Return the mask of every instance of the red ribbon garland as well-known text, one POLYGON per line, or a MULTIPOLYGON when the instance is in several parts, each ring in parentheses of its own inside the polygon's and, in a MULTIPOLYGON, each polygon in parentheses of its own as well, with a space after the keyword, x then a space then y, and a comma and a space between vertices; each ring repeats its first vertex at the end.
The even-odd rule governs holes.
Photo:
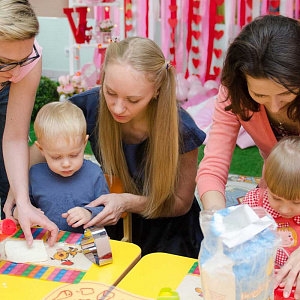
MULTIPOLYGON (((188 18, 187 36, 187 62, 189 62, 189 56, 191 48, 192 40, 192 27, 193 9, 193 0, 189 0, 188 18)), ((186 68, 185 78, 188 78, 189 76, 189 67, 187 63, 187 70, 186 68)))
POLYGON ((240 8, 240 26, 241 28, 245 25, 246 21, 246 8, 245 1, 243 0, 239 3, 241 3, 240 8))
POLYGON ((205 78, 205 81, 210 80, 215 80, 217 76, 215 75, 211 75, 210 73, 212 58, 213 50, 214 38, 214 34, 216 21, 216 17, 217 9, 216 0, 212 0, 210 1, 209 14, 209 33, 208 46, 207 53, 208 51, 207 58, 207 66, 205 78))
POLYGON ((124 17, 125 35, 125 39, 127 36, 127 32, 132 30, 132 25, 127 25, 126 21, 130 21, 128 20, 132 19, 132 14, 131 9, 127 8, 130 6, 128 5, 132 5, 132 0, 126 0, 124 3, 125 19, 124 17), (129 16, 127 15, 130 10, 131 14, 131 17, 127 17, 129 16))
MULTIPOLYGON (((176 26, 172 28, 171 36, 173 33, 174 38, 173 47, 173 56, 172 65, 175 66, 176 66, 176 60, 175 49, 176 51, 175 46, 175 36, 176 26)), ((177 20, 177 9, 175 10, 171 10, 171 19, 176 20, 177 20)), ((172 7, 176 6, 176 0, 171 0, 171 5, 172 7)))
POLYGON ((146 0, 146 36, 148 39, 149 33, 149 28, 148 30, 149 22, 149 0, 146 0))

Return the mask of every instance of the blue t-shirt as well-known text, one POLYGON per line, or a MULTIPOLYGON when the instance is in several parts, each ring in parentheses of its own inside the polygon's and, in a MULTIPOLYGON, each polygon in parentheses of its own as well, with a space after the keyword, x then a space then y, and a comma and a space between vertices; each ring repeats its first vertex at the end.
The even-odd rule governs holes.
MULTIPOLYGON (((65 218, 60 215, 66 212, 70 209, 76 207, 83 207, 102 195, 109 193, 107 182, 100 167, 88 160, 84 160, 82 167, 75 173, 71 176, 67 177, 63 177, 55 173, 48 167, 47 163, 41 163, 32 166, 29 172, 29 188, 30 198, 33 205, 41 209, 47 217, 57 225, 60 230, 83 233, 83 226, 75 228, 68 225, 65 218)), ((92 218, 102 211, 103 206, 91 207, 85 209, 91 210, 92 218)))
MULTIPOLYGON (((168 217, 152 219, 146 219, 137 214, 132 214, 132 234, 133 242, 141 247, 142 251, 142 255, 155 252, 164 252, 197 258, 200 250, 200 243, 203 237, 199 223, 199 217, 200 207, 195 197, 192 206, 188 213, 182 216, 176 217, 168 217)), ((74 96, 70 100, 83 110, 87 123, 87 129, 91 146, 96 157, 99 161, 98 152, 98 148, 97 119, 99 111, 99 88, 95 88, 74 96)), ((179 108, 179 130, 181 137, 180 151, 182 154, 196 149, 202 144, 206 136, 204 132, 198 128, 191 116, 184 109, 179 108)), ((123 142, 123 150, 130 174, 140 189, 142 188, 144 177, 144 160, 146 149, 147 140, 138 144, 128 145, 123 142)), ((121 239, 123 235, 122 220, 117 225, 105 227, 110 237, 114 239, 121 239)))

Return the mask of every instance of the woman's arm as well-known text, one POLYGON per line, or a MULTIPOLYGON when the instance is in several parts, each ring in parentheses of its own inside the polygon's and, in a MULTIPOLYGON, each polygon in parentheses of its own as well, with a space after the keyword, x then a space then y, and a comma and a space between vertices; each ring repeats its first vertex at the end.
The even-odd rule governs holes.
MULTIPOLYGON (((147 197, 135 195, 127 193, 121 194, 108 194, 100 196, 99 198, 91 202, 88 206, 93 206, 104 205, 105 207, 101 213, 100 213, 84 226, 86 228, 97 224, 106 225, 112 225, 116 224, 124 212, 130 212, 140 214, 143 212, 147 201, 147 197)), ((183 215, 188 212, 191 207, 194 198, 195 186, 195 178, 197 171, 197 165, 198 149, 182 154, 179 170, 179 181, 176 189, 174 206, 172 211, 164 212, 166 213, 160 217, 173 217, 183 215)))
POLYGON ((215 109, 213 117, 213 124, 209 136, 208 142, 204 151, 205 155, 200 164, 196 180, 199 194, 204 207, 204 209, 221 209, 225 207, 225 187, 227 180, 230 165, 238 134, 241 125, 237 116, 229 111, 225 111, 225 107, 230 104, 229 100, 225 101, 227 97, 225 88, 221 86, 215 105, 215 109))
MULTIPOLYGON (((29 152, 30 150, 30 156, 29 167, 30 167, 35 164, 42 163, 40 162, 45 162, 45 158, 41 153, 39 149, 34 144, 30 147, 29 152)), ((6 218, 14 218, 12 214, 11 213, 12 209, 15 205, 15 200, 11 190, 9 190, 9 192, 7 196, 3 210, 5 214, 6 218)))
POLYGON ((58 230, 55 224, 48 219, 34 207, 30 203, 28 191, 28 178, 29 158, 28 135, 31 115, 34 103, 36 91, 40 80, 41 72, 41 59, 35 66, 21 81, 11 84, 8 103, 5 129, 3 137, 3 149, 4 159, 11 190, 15 199, 17 206, 22 208, 19 212, 19 221, 25 235, 27 241, 30 245, 33 241, 30 226, 39 225, 44 227, 50 231, 49 243, 53 244, 56 239, 58 230))

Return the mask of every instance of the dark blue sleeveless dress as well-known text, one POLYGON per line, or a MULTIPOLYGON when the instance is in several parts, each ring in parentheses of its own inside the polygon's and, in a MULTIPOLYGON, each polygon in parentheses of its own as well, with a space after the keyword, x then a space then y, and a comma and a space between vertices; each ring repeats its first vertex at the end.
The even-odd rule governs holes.
MULTIPOLYGON (((133 242, 141 247, 142 251, 142 255, 155 252, 163 252, 196 258, 198 257, 201 241, 203 238, 199 223, 199 219, 200 207, 195 197, 192 206, 188 213, 182 216, 176 217, 168 217, 152 219, 146 219, 137 214, 132 214, 132 228, 133 242)), ((96 123, 98 111, 98 107, 99 87, 71 97, 71 101, 82 109, 87 121, 87 129, 92 148, 97 158, 97 134, 96 123)), ((182 109, 180 109, 180 128, 183 141, 181 147, 183 154, 198 148, 203 142, 205 138, 205 133, 198 128, 190 116, 182 109)), ((140 188, 142 187, 143 179, 143 160, 147 139, 139 144, 129 145, 123 143, 124 152, 130 174, 140 188)), ((115 226, 106 226, 109 236, 113 239, 120 240, 123 236, 122 219, 115 226)))

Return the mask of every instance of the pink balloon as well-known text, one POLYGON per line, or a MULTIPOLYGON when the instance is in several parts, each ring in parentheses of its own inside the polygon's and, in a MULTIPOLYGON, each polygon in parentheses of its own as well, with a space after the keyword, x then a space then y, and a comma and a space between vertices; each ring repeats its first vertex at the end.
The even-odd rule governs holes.
POLYGON ((185 101, 187 98, 188 91, 187 87, 181 84, 177 84, 176 89, 176 96, 177 100, 181 101, 185 101))
POLYGON ((206 90, 217 89, 219 88, 219 84, 215 81, 213 80, 209 80, 205 82, 204 85, 203 85, 206 90))
POLYGON ((192 85, 189 91, 188 90, 187 98, 189 99, 194 96, 198 94, 201 95, 205 95, 206 93, 206 92, 205 88, 200 85, 194 85, 196 84, 192 85))
POLYGON ((192 75, 188 77, 187 80, 187 81, 189 85, 190 88, 191 86, 194 82, 199 82, 201 85, 201 83, 198 77, 194 75, 192 75))

